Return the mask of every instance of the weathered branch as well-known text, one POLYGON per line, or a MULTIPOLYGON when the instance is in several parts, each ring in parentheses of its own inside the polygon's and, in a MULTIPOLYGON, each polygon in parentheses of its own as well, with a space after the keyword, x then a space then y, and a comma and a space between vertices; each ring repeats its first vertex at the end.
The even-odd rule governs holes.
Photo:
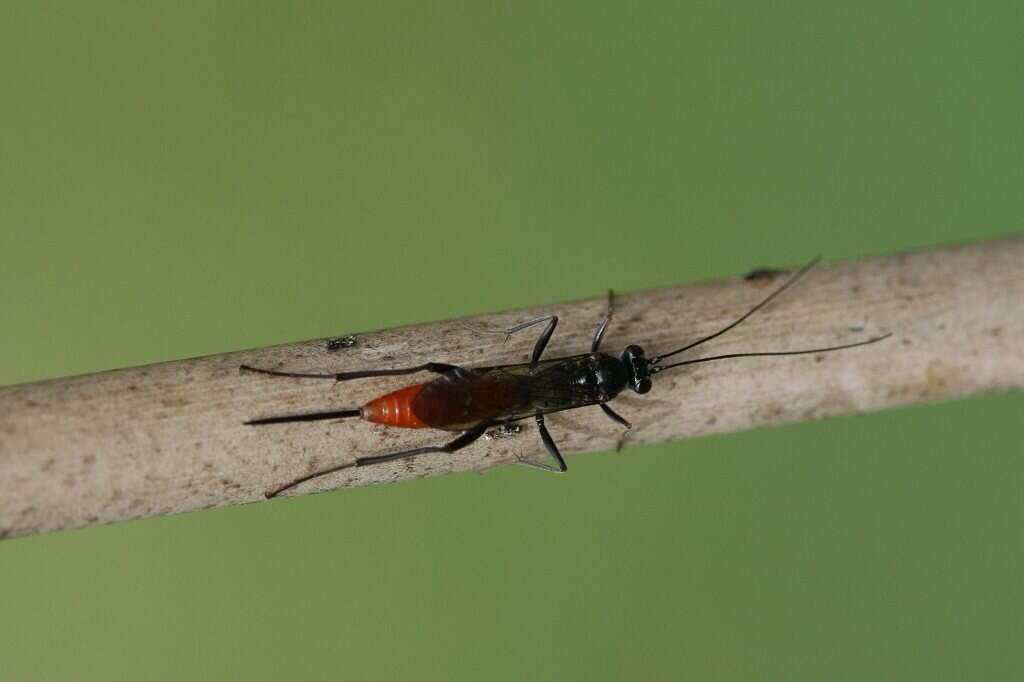
MULTIPOLYGON (((525 361, 536 337, 518 333, 506 344, 500 330, 541 313, 556 312, 562 319, 545 357, 582 352, 607 304, 603 296, 588 301, 361 334, 353 346, 330 349, 325 339, 3 388, 0 392, 0 536, 15 536, 261 500, 266 492, 302 474, 364 455, 443 441, 451 435, 436 431, 391 429, 356 420, 249 427, 242 422, 252 417, 354 406, 409 381, 400 377, 343 383, 269 377, 238 372, 241 364, 317 372, 405 366, 434 361, 472 366, 525 361)), ((741 326, 697 351, 702 355, 735 351, 795 349, 855 341, 889 330, 894 336, 876 345, 817 356, 742 359, 676 369, 656 377, 655 389, 647 396, 624 395, 614 404, 634 425, 627 446, 1024 387, 1024 238, 1017 238, 820 266, 807 280, 741 326)), ((770 274, 617 296, 615 318, 604 346, 615 353, 628 342, 663 352, 712 331, 735 318, 782 281, 770 274)), ((491 467, 542 451, 534 426, 527 421, 515 437, 481 440, 461 452, 351 469, 301 486, 291 494, 491 467)), ((547 424, 566 454, 615 448, 622 432, 594 407, 551 415, 547 424)))

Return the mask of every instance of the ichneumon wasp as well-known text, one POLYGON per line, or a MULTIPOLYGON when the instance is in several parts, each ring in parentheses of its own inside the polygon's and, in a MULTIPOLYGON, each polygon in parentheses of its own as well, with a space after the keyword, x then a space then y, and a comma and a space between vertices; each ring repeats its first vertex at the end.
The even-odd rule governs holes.
POLYGON ((599 350, 613 313, 611 293, 607 313, 594 334, 589 352, 546 360, 541 358, 559 320, 554 314, 527 321, 507 330, 507 335, 545 323, 528 363, 468 368, 450 364, 430 362, 407 368, 324 373, 285 372, 242 365, 243 370, 281 377, 328 379, 338 381, 429 372, 440 375, 432 381, 405 386, 356 408, 260 418, 244 422, 252 426, 358 417, 371 422, 402 428, 428 428, 462 433, 443 445, 419 447, 392 453, 366 456, 305 475, 267 493, 269 498, 312 479, 352 467, 367 466, 430 453, 452 453, 478 440, 490 428, 533 418, 554 465, 524 461, 520 463, 555 472, 566 472, 567 466, 545 424, 546 414, 596 405, 612 420, 628 430, 632 425, 607 404, 627 388, 641 395, 652 388, 652 377, 665 370, 686 365, 734 358, 812 354, 836 351, 871 344, 889 337, 890 333, 853 343, 821 348, 765 352, 729 353, 663 364, 665 360, 718 337, 745 321, 798 281, 819 261, 815 258, 755 306, 726 327, 675 350, 648 358, 642 347, 629 344, 618 358, 599 350))

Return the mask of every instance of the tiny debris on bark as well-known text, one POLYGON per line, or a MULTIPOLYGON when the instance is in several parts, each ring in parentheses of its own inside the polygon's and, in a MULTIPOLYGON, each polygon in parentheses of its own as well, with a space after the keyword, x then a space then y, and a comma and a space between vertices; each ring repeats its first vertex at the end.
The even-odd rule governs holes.
POLYGON ((353 335, 344 335, 327 339, 325 343, 325 347, 327 351, 331 352, 346 348, 353 347, 356 343, 356 337, 353 335))
POLYGON ((507 425, 502 425, 488 431, 484 434, 484 438, 488 440, 497 440, 514 437, 522 431, 522 427, 517 424, 509 424, 507 425))

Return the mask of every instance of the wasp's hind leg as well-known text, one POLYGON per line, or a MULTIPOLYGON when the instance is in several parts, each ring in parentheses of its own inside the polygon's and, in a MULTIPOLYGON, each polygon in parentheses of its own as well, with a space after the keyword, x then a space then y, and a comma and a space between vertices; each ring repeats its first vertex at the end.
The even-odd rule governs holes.
POLYGON ((441 446, 428 446, 387 454, 358 458, 355 462, 355 466, 364 466, 402 459, 428 453, 453 453, 473 443, 483 435, 487 428, 494 424, 487 423, 464 433, 451 441, 441 446))
POLYGON ((455 365, 431 362, 412 367, 394 369, 372 370, 363 370, 334 373, 309 373, 280 371, 259 368, 242 364, 239 369, 246 371, 280 377, 331 379, 337 381, 344 381, 365 378, 405 375, 425 371, 441 374, 462 369, 455 365))
POLYGON ((265 494, 267 498, 274 497, 298 485, 322 476, 353 467, 359 467, 412 457, 417 455, 431 453, 452 453, 469 445, 481 437, 486 429, 493 425, 488 423, 477 427, 462 434, 446 444, 439 446, 428 446, 387 454, 359 458, 354 461, 309 474, 294 480, 286 485, 265 494))

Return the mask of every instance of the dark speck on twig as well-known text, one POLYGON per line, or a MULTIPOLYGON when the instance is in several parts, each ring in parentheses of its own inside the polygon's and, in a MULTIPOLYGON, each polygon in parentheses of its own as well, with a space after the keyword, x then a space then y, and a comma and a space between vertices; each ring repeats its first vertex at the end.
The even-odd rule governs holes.
POLYGON ((745 281, 754 281, 765 280, 769 281, 774 279, 778 275, 787 273, 787 270, 769 267, 756 267, 743 276, 745 281))
POLYGON ((344 335, 327 339, 325 345, 326 350, 332 352, 340 349, 352 347, 356 344, 356 337, 353 335, 344 335))

